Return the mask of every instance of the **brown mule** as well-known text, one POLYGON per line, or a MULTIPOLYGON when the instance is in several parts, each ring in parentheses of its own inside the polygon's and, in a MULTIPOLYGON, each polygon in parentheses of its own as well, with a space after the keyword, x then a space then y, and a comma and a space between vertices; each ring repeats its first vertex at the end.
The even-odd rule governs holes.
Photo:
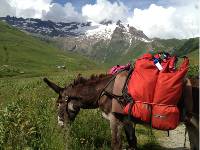
POLYGON ((58 124, 63 126, 65 122, 73 121, 78 113, 79 113, 80 109, 92 109, 99 108, 102 112, 103 117, 109 120, 110 122, 111 134, 112 138, 111 142, 111 146, 113 150, 122 150, 121 130, 124 126, 124 128, 129 145, 129 149, 136 149, 136 139, 134 127, 131 121, 117 119, 112 112, 112 96, 107 95, 103 94, 103 90, 110 93, 116 93, 121 90, 113 90, 115 79, 112 75, 100 75, 98 76, 91 76, 90 79, 86 79, 80 76, 79 75, 75 81, 71 84, 63 88, 60 87, 46 78, 43 79, 48 85, 51 88, 57 93, 59 94, 57 101, 58 111, 58 124))
MULTIPOLYGON (((65 121, 73 121, 79 112, 81 108, 84 109, 91 109, 100 108, 104 117, 110 121, 111 133, 112 137, 111 146, 113 150, 122 150, 121 131, 122 127, 124 127, 130 149, 136 149, 137 144, 137 140, 135 134, 135 122, 133 125, 129 120, 125 120, 116 116, 114 112, 118 114, 123 112, 123 107, 111 94, 117 95, 122 95, 122 89, 128 74, 127 72, 122 72, 117 75, 115 80, 113 76, 109 75, 91 76, 91 79, 86 79, 80 76, 78 76, 74 83, 62 88, 50 81, 46 77, 44 80, 55 92, 59 94, 57 101, 58 109, 58 122, 62 127, 65 121), (110 94, 105 94, 107 93, 112 93, 110 94)), ((185 86, 184 88, 185 100, 181 103, 185 103, 187 107, 187 101, 192 99, 192 94, 191 85, 188 79, 185 86)), ((192 131, 195 130, 199 130, 194 127, 196 122, 197 125, 198 123, 197 119, 193 117, 193 118, 189 120, 195 120, 193 124, 188 124, 192 131)), ((190 110, 192 106, 189 106, 186 110, 190 110)), ((195 143, 195 147, 197 147, 195 143)))

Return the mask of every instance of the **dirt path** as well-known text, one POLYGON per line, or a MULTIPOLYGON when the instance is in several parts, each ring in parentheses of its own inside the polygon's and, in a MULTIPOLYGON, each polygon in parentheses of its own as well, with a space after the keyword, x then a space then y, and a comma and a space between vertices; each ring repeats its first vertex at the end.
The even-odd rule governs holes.
POLYGON ((164 136, 157 139, 159 143, 162 147, 167 149, 168 150, 189 150, 190 147, 188 133, 186 136, 186 148, 184 148, 185 131, 185 127, 182 123, 182 125, 179 125, 176 129, 169 132, 169 137, 168 137, 166 132, 165 135, 162 135, 164 136))

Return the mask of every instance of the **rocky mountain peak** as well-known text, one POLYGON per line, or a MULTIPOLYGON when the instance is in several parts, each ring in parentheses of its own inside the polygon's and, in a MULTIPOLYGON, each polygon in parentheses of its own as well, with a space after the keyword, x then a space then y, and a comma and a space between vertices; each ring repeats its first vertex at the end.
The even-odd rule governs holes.
POLYGON ((106 19, 102 21, 101 20, 100 24, 105 25, 107 25, 108 27, 108 25, 113 23, 113 21, 111 20, 106 20, 106 19))
POLYGON ((144 31, 138 30, 135 28, 131 26, 129 26, 129 33, 134 36, 137 37, 145 39, 149 41, 151 40, 142 32, 144 31))
POLYGON ((117 25, 114 31, 113 32, 112 36, 112 40, 117 40, 121 41, 119 40, 124 40, 128 42, 129 44, 133 44, 131 43, 137 40, 146 42, 150 42, 151 41, 141 30, 137 30, 135 27, 131 26, 128 24, 121 23, 123 22, 119 20, 120 21, 117 21, 116 25, 117 25))
POLYGON ((121 20, 118 20, 116 23, 117 26, 121 28, 125 28, 124 25, 123 25, 121 20))

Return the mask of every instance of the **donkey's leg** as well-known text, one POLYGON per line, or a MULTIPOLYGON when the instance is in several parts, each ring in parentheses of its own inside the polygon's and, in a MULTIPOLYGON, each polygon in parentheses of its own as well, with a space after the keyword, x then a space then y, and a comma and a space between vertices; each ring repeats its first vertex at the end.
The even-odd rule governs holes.
POLYGON ((110 122, 111 134, 112 138, 111 143, 112 150, 121 150, 122 148, 121 132, 122 128, 122 123, 112 114, 110 117, 110 122))
POLYGON ((191 124, 186 124, 186 126, 188 133, 190 144, 190 149, 193 150, 199 150, 199 131, 196 127, 191 124))
POLYGON ((135 128, 136 124, 129 121, 124 121, 124 128, 127 140, 129 145, 129 149, 132 150, 136 150, 137 148, 137 138, 135 134, 135 128))
POLYGON ((192 90, 192 86, 191 82, 187 77, 185 80, 185 84, 183 89, 184 103, 186 110, 187 113, 189 113, 193 112, 193 103, 192 90))

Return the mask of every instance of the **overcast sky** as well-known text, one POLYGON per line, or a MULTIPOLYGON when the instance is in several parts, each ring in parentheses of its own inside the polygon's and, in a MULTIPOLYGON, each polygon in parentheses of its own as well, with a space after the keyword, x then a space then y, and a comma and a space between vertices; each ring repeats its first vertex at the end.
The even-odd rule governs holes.
POLYGON ((9 15, 18 17, 31 18, 38 18, 46 20, 50 20, 58 22, 62 21, 65 22, 76 21, 80 22, 89 21, 99 22, 103 20, 111 20, 115 21, 120 20, 133 26, 143 31, 150 38, 154 37, 165 38, 186 38, 195 37, 199 36, 200 8, 199 0, 0 0, 0 16, 4 16, 9 15))

